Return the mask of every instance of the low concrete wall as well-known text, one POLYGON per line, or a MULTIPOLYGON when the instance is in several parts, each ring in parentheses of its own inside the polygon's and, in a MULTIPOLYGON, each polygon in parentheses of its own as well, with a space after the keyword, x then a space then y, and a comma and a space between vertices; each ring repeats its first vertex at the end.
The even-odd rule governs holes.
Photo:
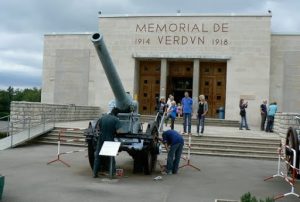
POLYGON ((85 106, 67 105, 47 104, 43 103, 18 101, 13 101, 10 106, 11 122, 13 125, 14 131, 28 126, 29 119, 27 120, 25 119, 30 118, 30 125, 36 125, 40 123, 52 121, 59 122, 75 121, 84 120, 91 120, 100 117, 101 111, 100 107, 85 106))
POLYGON ((275 117, 274 128, 274 132, 278 134, 282 137, 286 137, 287 131, 289 127, 299 127, 297 122, 295 119, 296 116, 299 116, 300 118, 300 114, 298 113, 289 113, 279 112, 281 113, 276 113, 275 117))

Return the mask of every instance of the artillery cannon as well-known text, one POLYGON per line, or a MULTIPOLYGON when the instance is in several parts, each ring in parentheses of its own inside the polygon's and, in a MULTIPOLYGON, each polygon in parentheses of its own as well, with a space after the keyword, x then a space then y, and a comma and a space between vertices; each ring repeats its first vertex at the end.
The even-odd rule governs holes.
MULTIPOLYGON (((134 159, 134 165, 133 172, 143 172, 150 175, 155 168, 160 145, 158 139, 159 134, 156 121, 150 122, 148 124, 145 132, 143 132, 143 126, 140 120, 140 116, 138 113, 138 104, 125 91, 121 81, 104 42, 103 37, 100 33, 94 33, 91 38, 96 50, 114 95, 116 107, 120 113, 117 116, 122 124, 121 129, 122 133, 116 134, 114 140, 122 143, 119 151, 126 151, 134 159)), ((101 133, 98 127, 99 119, 89 123, 89 126, 85 133, 86 139, 88 146, 88 155, 91 168, 93 169, 94 159, 94 151, 95 153, 98 138, 101 133)))

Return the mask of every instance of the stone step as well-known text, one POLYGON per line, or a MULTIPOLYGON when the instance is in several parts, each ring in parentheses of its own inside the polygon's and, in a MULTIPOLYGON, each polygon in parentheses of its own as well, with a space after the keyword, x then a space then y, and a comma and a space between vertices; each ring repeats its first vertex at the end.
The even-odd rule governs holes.
MULTIPOLYGON (((85 142, 79 143, 81 142, 62 142, 61 145, 73 146, 86 147, 86 146, 85 142)), ((54 141, 45 139, 41 139, 36 141, 35 142, 35 143, 42 144, 46 144, 57 145, 57 141, 54 141)))
MULTIPOLYGON (((84 132, 76 134, 71 133, 65 134, 64 134, 60 137, 64 139, 81 138, 85 138, 84 134, 82 133, 84 132)), ((58 140, 59 134, 57 133, 50 133, 48 134, 47 135, 47 136, 56 137, 58 140)))
MULTIPOLYGON (((267 148, 277 148, 280 142, 280 140, 272 140, 268 141, 267 139, 258 139, 246 138, 242 139, 238 138, 227 139, 223 137, 222 138, 216 137, 193 137, 192 140, 192 145, 203 146, 207 147, 211 146, 228 147, 235 147, 246 148, 251 149, 251 148, 255 149, 260 148, 264 149, 267 148)), ((69 133, 71 134, 65 134, 62 138, 63 140, 68 139, 85 139, 84 135, 79 133, 75 134, 69 133)), ((50 133, 42 139, 46 139, 56 141, 58 140, 58 134, 56 133, 50 133)), ((188 142, 188 138, 184 137, 186 145, 188 142)))
MULTIPOLYGON (((192 139, 191 142, 194 143, 204 143, 211 144, 215 143, 224 144, 243 145, 264 146, 269 146, 278 147, 280 143, 280 140, 276 141, 271 141, 269 142, 265 140, 266 141, 260 141, 242 140, 224 139, 215 139, 211 138, 213 139, 192 139)), ((188 142, 188 138, 184 138, 184 139, 186 143, 188 142)))
MULTIPOLYGON (((219 153, 236 154, 249 154, 264 155, 268 155, 272 156, 277 154, 276 149, 274 150, 269 151, 255 150, 246 150, 235 148, 207 148, 195 147, 191 147, 191 151, 195 151, 193 152, 200 151, 208 151, 212 153, 219 153)), ((187 151, 187 147, 183 147, 186 149, 187 151)))
MULTIPOLYGON (((194 139, 200 138, 201 139, 212 139, 225 140, 229 139, 236 140, 243 140, 260 141, 279 141, 280 139, 281 138, 267 137, 256 137, 244 136, 246 137, 238 136, 232 136, 228 135, 224 136, 220 135, 203 135, 197 136, 199 135, 192 134, 191 138, 194 139)), ((189 137, 189 136, 185 134, 181 135, 185 138, 189 137)))
MULTIPOLYGON (((228 157, 247 158, 251 158, 269 160, 276 160, 277 158, 276 151, 275 153, 271 152, 242 152, 239 150, 213 150, 207 149, 191 148, 191 154, 194 155, 199 155, 218 156, 228 157)), ((74 146, 85 147, 87 146, 83 143, 69 143, 63 142, 65 143, 61 143, 61 145, 68 146, 74 146)), ((57 145, 57 141, 39 140, 38 143, 48 144, 57 145)), ((188 151, 186 147, 185 147, 183 151, 183 154, 187 154, 188 151)), ((163 150, 164 154, 165 153, 167 151, 163 150)))
MULTIPOLYGON (((235 120, 216 119, 211 118, 206 118, 205 120, 205 124, 208 126, 220 126, 235 127, 239 127, 239 121, 235 120)), ((141 122, 147 122, 155 120, 155 116, 151 115, 141 115, 141 122)), ((183 122, 183 118, 181 117, 177 117, 175 121, 175 124, 182 124, 183 122)), ((192 125, 197 125, 197 119, 193 118, 192 119, 192 125)))
MULTIPOLYGON (((257 150, 264 151, 276 151, 277 147, 275 146, 270 146, 269 144, 263 145, 265 146, 259 145, 248 145, 230 144, 231 143, 226 144, 222 144, 219 142, 214 143, 200 142, 192 142, 191 146, 193 147, 191 148, 209 149, 213 150, 222 149, 227 149, 231 148, 248 151, 259 151, 257 150)), ((56 143, 57 143, 58 139, 57 136, 55 136, 49 135, 51 136, 46 136, 41 138, 40 141, 50 141, 56 143)), ((77 144, 81 144, 85 145, 85 141, 83 137, 80 137, 78 141, 74 142, 77 144)), ((62 140, 61 144, 65 143, 62 140)), ((68 138, 63 138, 64 140, 68 138)))
POLYGON ((206 148, 215 149, 220 148, 224 149, 233 148, 243 150, 247 150, 247 151, 251 150, 255 151, 259 150, 264 151, 276 151, 278 147, 276 147, 265 145, 264 147, 255 145, 243 145, 225 144, 216 143, 210 144, 205 142, 203 143, 193 143, 192 142, 191 147, 206 148))
MULTIPOLYGON (((276 144, 281 141, 280 140, 279 138, 267 137, 246 137, 226 136, 216 136, 202 135, 200 136, 192 135, 192 141, 199 141, 197 140, 206 141, 227 141, 241 143, 246 142, 255 143, 259 143, 276 144)), ((84 130, 80 130, 78 131, 64 131, 66 132, 62 133, 62 136, 67 137, 75 137, 73 138, 80 137, 84 137, 83 132, 84 134, 84 130)), ((60 129, 56 129, 52 131, 48 135, 58 136, 59 134, 60 129)), ((188 135, 183 135, 183 136, 186 140, 188 137, 188 135)))
MULTIPOLYGON (((280 142, 279 138, 259 137, 248 137, 226 136, 210 136, 205 134, 204 136, 198 136, 192 135, 191 154, 196 155, 220 156, 227 157, 252 158, 258 159, 273 160, 277 158, 277 148, 280 142)), ((72 142, 61 142, 61 145, 66 145, 75 146, 86 147, 86 143, 84 139, 84 130, 80 130, 76 131, 64 131, 62 139, 80 139, 80 141, 72 142)), ((36 140, 37 143, 50 144, 57 145, 58 137, 59 133, 62 128, 55 128, 53 131, 47 134, 36 140)), ((188 142, 188 135, 183 135, 186 145, 188 142)), ((183 153, 187 153, 187 148, 185 145, 183 153)))
MULTIPOLYGON (((197 152, 191 151, 192 156, 193 155, 197 155, 212 156, 226 157, 235 158, 245 158, 252 159, 269 160, 277 160, 278 158, 277 156, 273 156, 257 155, 237 154, 229 154, 219 153, 203 152, 197 152)), ((187 154, 187 151, 183 151, 183 154, 187 154)))
POLYGON ((55 129, 51 131, 51 133, 55 133, 57 134, 61 133, 62 135, 69 134, 82 134, 84 133, 84 129, 74 130, 70 130, 62 131, 62 128, 55 128, 55 129))

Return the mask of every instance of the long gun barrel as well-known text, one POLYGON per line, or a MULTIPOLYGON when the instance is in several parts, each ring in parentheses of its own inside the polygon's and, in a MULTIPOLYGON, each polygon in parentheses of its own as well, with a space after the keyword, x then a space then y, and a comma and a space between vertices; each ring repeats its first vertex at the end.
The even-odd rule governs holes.
MULTIPOLYGON (((136 104, 135 103, 132 99, 125 91, 119 76, 113 63, 105 44, 103 39, 103 35, 99 33, 94 33, 91 38, 91 40, 93 43, 97 52, 108 80, 111 87, 116 100, 116 107, 120 109, 121 110, 126 111, 130 109, 132 107, 136 108, 136 104)), ((132 111, 135 109, 131 109, 132 111)))

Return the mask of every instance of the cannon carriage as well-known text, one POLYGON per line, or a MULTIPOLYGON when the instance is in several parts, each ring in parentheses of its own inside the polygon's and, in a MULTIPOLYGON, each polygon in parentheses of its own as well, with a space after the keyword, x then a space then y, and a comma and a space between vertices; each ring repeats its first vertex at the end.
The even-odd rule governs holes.
MULTIPOLYGON (((144 174, 151 174, 155 167, 160 148, 160 144, 158 140, 159 135, 157 122, 155 120, 148 123, 145 132, 143 132, 143 125, 140 120, 140 116, 138 113, 138 103, 132 99, 132 97, 125 91, 121 81, 104 42, 103 37, 100 33, 94 33, 91 38, 108 80, 115 97, 115 105, 119 112, 117 116, 122 124, 121 129, 122 133, 115 134, 114 140, 122 143, 119 151, 126 151, 133 159, 133 172, 144 172, 144 174)), ((90 166, 93 168, 94 160, 94 151, 95 153, 98 138, 101 133, 98 127, 98 120, 91 121, 85 133, 87 145, 88 145, 88 154, 90 166)), ((104 161, 105 164, 109 162, 104 161)), ((106 167, 109 165, 104 165, 106 167)))

